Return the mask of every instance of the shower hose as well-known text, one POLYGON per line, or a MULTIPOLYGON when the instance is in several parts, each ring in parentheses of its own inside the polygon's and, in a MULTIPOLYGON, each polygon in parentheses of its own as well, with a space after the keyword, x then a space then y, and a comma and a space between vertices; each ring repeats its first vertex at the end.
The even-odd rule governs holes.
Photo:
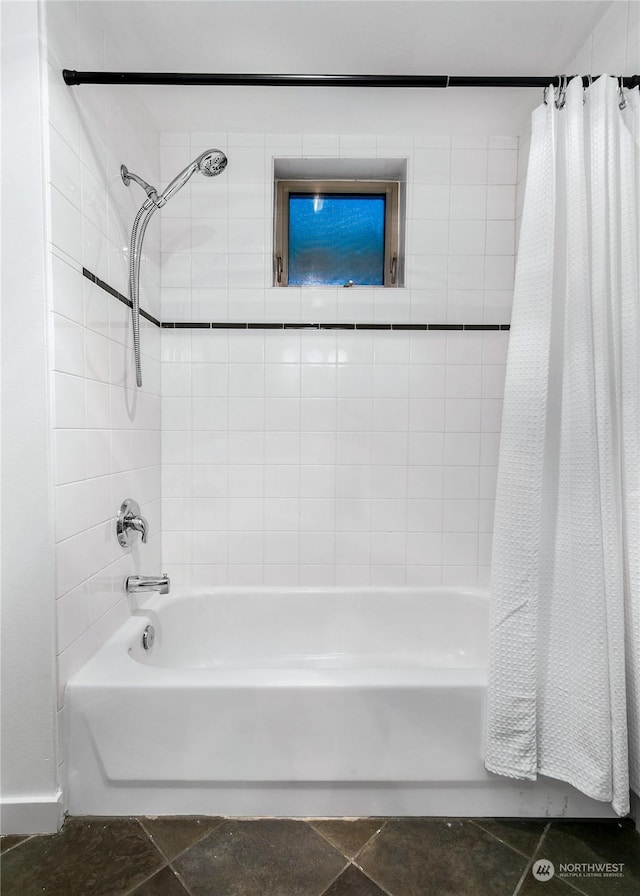
POLYGON ((156 209, 156 205, 149 198, 139 210, 135 218, 132 228, 130 245, 129 268, 129 287, 132 306, 132 324, 136 379, 137 386, 142 387, 142 380, 140 350, 140 320, 139 281, 140 259, 144 236, 148 222, 156 209))

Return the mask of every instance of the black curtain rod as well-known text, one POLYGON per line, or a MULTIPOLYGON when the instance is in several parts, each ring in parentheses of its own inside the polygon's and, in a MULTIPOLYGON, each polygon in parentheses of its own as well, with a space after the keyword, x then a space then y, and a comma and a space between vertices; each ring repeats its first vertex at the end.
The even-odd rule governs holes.
MULTIPOLYGON (((457 76, 439 75, 345 75, 245 74, 130 72, 92 72, 63 69, 63 77, 66 85, 95 84, 169 85, 266 86, 373 87, 404 88, 490 87, 543 88, 550 84, 560 86, 562 76, 532 77, 457 76)), ((621 78, 624 87, 630 88, 640 85, 640 75, 621 78)), ((599 75, 581 77, 585 87, 599 75)))

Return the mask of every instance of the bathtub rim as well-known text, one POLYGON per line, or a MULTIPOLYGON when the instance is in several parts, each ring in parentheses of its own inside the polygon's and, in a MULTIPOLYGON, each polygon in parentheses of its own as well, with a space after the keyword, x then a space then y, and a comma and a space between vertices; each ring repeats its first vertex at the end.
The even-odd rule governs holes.
POLYGON ((266 599, 273 595, 298 595, 339 594, 364 596, 386 594, 400 590, 404 595, 464 595, 490 604, 489 589, 478 587, 441 586, 418 587, 360 586, 353 588, 346 586, 280 586, 216 586, 208 588, 183 588, 173 595, 151 595, 66 683, 66 689, 90 687, 185 687, 194 686, 255 687, 257 676, 264 687, 364 686, 383 687, 437 686, 442 687, 487 687, 487 664, 460 667, 428 666, 363 666, 327 668, 254 666, 189 667, 156 665, 138 660, 132 653, 136 641, 140 642, 144 630, 165 606, 200 598, 264 594, 266 599))

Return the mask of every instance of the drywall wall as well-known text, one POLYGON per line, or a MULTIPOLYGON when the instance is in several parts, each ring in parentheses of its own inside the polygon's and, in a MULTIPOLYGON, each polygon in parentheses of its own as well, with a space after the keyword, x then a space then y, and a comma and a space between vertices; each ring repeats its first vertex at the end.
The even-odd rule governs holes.
POLYGON ((56 757, 54 570, 47 329, 45 261, 45 186, 42 162, 43 145, 42 112, 45 99, 42 92, 37 3, 2 3, 2 551, 2 658, 1 833, 25 833, 55 831, 62 817, 56 757))

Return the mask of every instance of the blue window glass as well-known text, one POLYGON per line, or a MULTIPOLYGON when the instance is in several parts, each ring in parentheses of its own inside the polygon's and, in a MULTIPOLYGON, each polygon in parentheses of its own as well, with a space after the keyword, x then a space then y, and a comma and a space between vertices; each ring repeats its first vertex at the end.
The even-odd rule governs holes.
POLYGON ((320 195, 291 193, 289 197, 289 238, 288 281, 289 285, 327 285, 342 286, 351 281, 356 285, 380 286, 384 284, 384 250, 385 194, 330 194, 320 195))

